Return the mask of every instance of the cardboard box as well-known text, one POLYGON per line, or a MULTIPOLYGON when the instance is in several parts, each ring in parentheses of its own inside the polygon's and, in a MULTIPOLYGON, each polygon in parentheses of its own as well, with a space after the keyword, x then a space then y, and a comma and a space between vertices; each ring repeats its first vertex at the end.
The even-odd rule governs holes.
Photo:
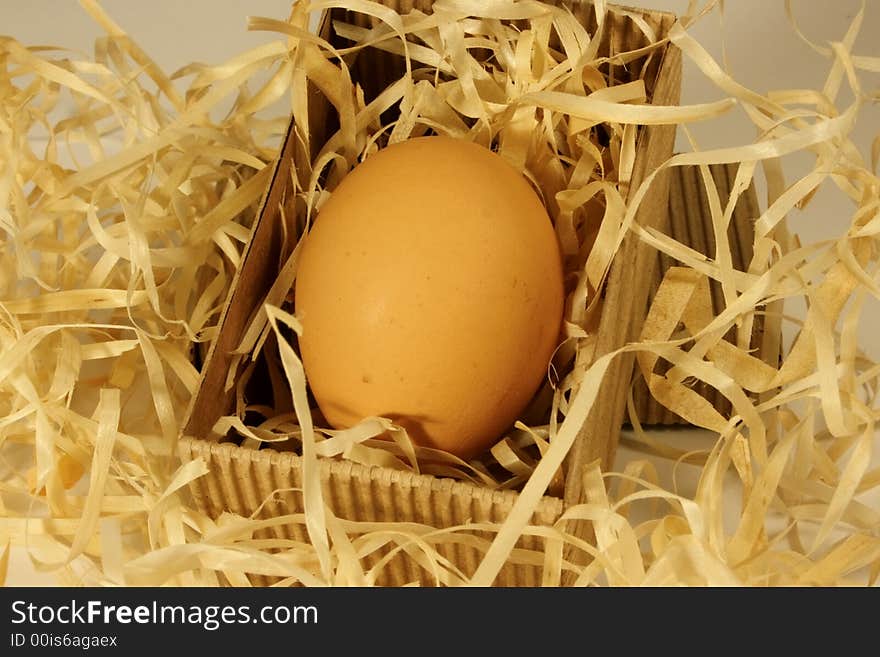
MULTIPOLYGON (((291 127, 282 146, 250 240, 221 317, 219 331, 203 363, 200 385, 186 417, 178 452, 183 460, 202 457, 211 470, 190 487, 196 505, 214 518, 224 511, 249 516, 276 490, 296 488, 302 484, 301 458, 294 453, 241 447, 232 436, 211 435, 217 418, 233 413, 235 391, 226 386, 228 377, 237 378, 241 372, 231 372, 232 352, 276 277, 284 229, 278 210, 288 199, 291 166, 309 155, 293 137, 291 127)), ((320 465, 325 497, 338 517, 363 521, 395 520, 446 528, 469 521, 503 522, 516 499, 517 492, 489 490, 478 485, 324 458, 320 465)), ((582 502, 581 471, 598 458, 606 469, 613 461, 633 372, 633 357, 617 357, 608 372, 595 405, 565 463, 565 489, 562 497, 545 496, 532 521, 552 525, 568 506, 582 502)), ((630 233, 623 241, 606 282, 595 358, 612 351, 639 336, 658 255, 630 233)), ((681 51, 667 44, 646 58, 612 68, 615 81, 644 78, 650 103, 675 106, 680 99, 681 51)), ((675 126, 644 126, 639 129, 630 191, 672 154, 675 126)), ((396 79, 398 65, 390 54, 370 50, 361 52, 351 72, 368 94, 396 79)), ((609 12, 602 37, 601 53, 618 53, 646 46, 648 41, 631 16, 609 12)), ((662 228, 666 222, 669 171, 660 174, 640 207, 638 222, 662 228)), ((427 572, 403 554, 393 559, 380 583, 392 586, 426 579, 427 572)), ((541 563, 510 563, 500 573, 495 584, 529 586, 541 584, 541 563)), ((265 504, 260 513, 266 517, 302 512, 302 495, 288 490, 265 504)), ((309 105, 312 143, 321 143, 332 116, 317 94, 309 105)), ((467 575, 478 565, 479 551, 461 544, 442 547, 441 552, 467 575)), ((676 20, 671 14, 632 9, 662 38, 676 20)), ((592 31, 596 28, 593 6, 588 2, 569 2, 573 14, 592 31)), ((307 541, 303 526, 276 527, 266 536, 307 541)), ((330 32, 333 19, 353 20, 353 16, 326 15, 321 22, 321 35, 337 46, 345 45, 330 32)), ((385 4, 399 11, 413 6, 429 12, 432 2, 384 0, 385 4)), ((541 550, 540 538, 521 539, 521 546, 541 550)), ((587 536, 590 527, 581 523, 569 530, 587 536)), ((254 577, 254 583, 264 583, 264 578, 254 577)))

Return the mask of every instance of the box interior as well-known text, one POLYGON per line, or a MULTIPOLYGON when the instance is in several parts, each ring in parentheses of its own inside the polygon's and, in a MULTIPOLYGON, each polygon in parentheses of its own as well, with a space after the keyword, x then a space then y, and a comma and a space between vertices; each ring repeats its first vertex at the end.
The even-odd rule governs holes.
MULTIPOLYGON (((311 140, 311 153, 306 153, 291 129, 284 142, 252 238, 246 249, 242 267, 233 282, 232 292, 221 319, 221 329, 206 358, 200 388, 191 405, 185 425, 184 435, 216 441, 240 441, 241 437, 233 430, 224 435, 211 433, 217 418, 235 413, 235 389, 225 385, 230 377, 239 385, 246 381, 245 396, 249 404, 274 404, 276 409, 283 407, 284 399, 272 399, 273 391, 271 371, 262 357, 239 372, 231 372, 232 356, 253 314, 259 310, 266 293, 303 228, 302 212, 295 195, 291 193, 292 181, 297 174, 296 163, 306 157, 313 158, 324 142, 338 129, 339 118, 325 97, 314 89, 310 89, 309 105, 311 140)), ((348 57, 354 81, 361 85, 368 101, 405 72, 402 57, 370 48, 348 57)), ((649 40, 632 16, 609 12, 601 37, 601 53, 608 56, 648 46, 649 40)), ((626 63, 604 63, 606 75, 618 82, 628 82, 640 78, 644 79, 650 102, 653 97, 666 48, 655 48, 626 63)), ((351 45, 332 31, 333 22, 341 20, 372 28, 369 17, 337 9, 324 15, 321 34, 339 49, 351 45)), ((669 14, 631 10, 661 36, 670 27, 675 17, 669 14)), ((597 28, 593 4, 584 2, 562 2, 592 31, 597 28)), ((406 4, 430 13, 431 2, 420 1, 406 4)), ((385 2, 400 11, 399 3, 385 2)), ((389 115, 382 120, 393 120, 395 116, 389 115)), ((274 348, 270 340, 265 349, 274 348)))

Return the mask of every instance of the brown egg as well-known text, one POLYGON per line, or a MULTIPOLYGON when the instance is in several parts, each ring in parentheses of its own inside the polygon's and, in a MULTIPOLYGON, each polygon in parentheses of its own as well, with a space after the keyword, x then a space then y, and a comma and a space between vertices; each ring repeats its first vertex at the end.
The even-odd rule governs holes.
POLYGON ((551 222, 537 194, 524 177, 498 155, 474 143, 443 137, 424 137, 389 146, 364 161, 343 180, 320 211, 303 246, 295 288, 295 307, 303 326, 300 347, 307 378, 325 418, 336 428, 348 427, 368 416, 386 416, 405 427, 416 442, 469 458, 488 448, 509 429, 539 387, 559 338, 563 304, 563 278, 559 248, 551 222))

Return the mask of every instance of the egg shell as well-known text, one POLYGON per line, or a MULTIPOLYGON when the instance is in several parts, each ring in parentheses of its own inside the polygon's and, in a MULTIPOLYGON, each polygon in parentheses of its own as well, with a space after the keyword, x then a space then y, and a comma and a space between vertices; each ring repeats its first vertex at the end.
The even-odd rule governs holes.
POLYGON ((325 419, 336 428, 350 427, 368 416, 385 416, 404 426, 418 444, 438 448, 468 459, 488 448, 510 428, 546 377, 551 356, 559 340, 563 303, 563 273, 557 237, 543 204, 525 177, 494 152, 465 140, 435 136, 412 139, 386 147, 353 169, 339 184, 319 212, 301 250, 295 289, 295 308, 304 328, 299 343, 308 382, 325 419))

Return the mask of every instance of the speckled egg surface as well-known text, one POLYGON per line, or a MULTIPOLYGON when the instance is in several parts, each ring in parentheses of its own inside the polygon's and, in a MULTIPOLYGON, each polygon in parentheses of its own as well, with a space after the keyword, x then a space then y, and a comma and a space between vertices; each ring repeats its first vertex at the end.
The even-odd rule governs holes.
POLYGON ((469 458, 490 447, 513 424, 541 384, 559 339, 563 305, 563 275, 558 243, 545 208, 527 180, 498 155, 479 145, 445 137, 421 137, 386 147, 360 164, 341 182, 321 209, 303 245, 295 289, 295 310, 304 327, 299 346, 309 385, 327 421, 336 428, 348 427, 368 416, 386 416, 405 427, 416 442, 469 458))

